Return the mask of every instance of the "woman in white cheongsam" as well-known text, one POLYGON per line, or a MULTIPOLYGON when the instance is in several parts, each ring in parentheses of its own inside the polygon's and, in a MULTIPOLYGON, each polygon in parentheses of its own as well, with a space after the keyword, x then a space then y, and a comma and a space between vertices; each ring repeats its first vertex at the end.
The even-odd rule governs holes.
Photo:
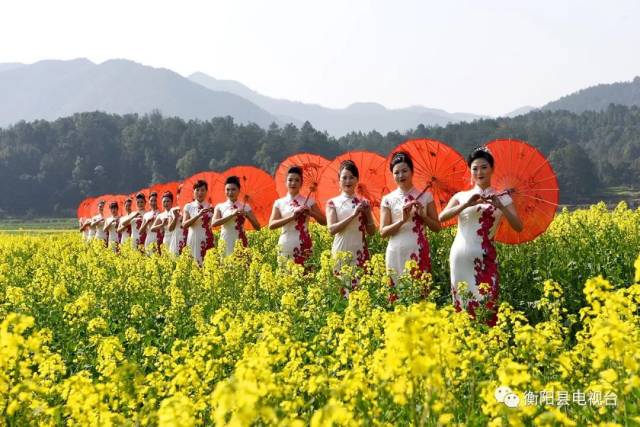
POLYGON ((158 196, 156 192, 151 192, 149 198, 150 210, 144 214, 142 224, 140 227, 140 232, 146 234, 144 245, 145 251, 148 253, 156 251, 160 251, 164 236, 164 229, 160 228, 153 232, 151 228, 160 212, 158 208, 157 200, 158 196))
MULTIPOLYGON (((397 185, 397 189, 384 196, 381 203, 381 215, 380 232, 382 237, 389 237, 385 259, 387 268, 394 283, 404 272, 406 263, 410 260, 416 261, 418 271, 412 271, 413 274, 431 271, 430 249, 426 234, 426 227, 435 232, 441 229, 437 216, 432 194, 427 191, 422 192, 413 186, 413 163, 409 153, 399 152, 393 155, 390 165, 390 169, 397 185)), ((389 299, 394 300, 396 295, 392 294, 389 299)))
POLYGON ((287 258, 292 258, 296 264, 304 265, 312 253, 312 243, 308 228, 309 217, 313 217, 320 224, 326 224, 325 216, 318 207, 313 198, 299 194, 303 179, 302 167, 294 166, 288 169, 286 180, 288 194, 284 197, 276 200, 273 206, 268 228, 273 229, 281 228, 282 231, 278 241, 280 255, 287 258))
POLYGON ((491 326, 496 325, 499 291, 499 279, 495 245, 493 239, 502 218, 506 218, 510 226, 516 231, 521 231, 524 227, 508 194, 498 194, 491 186, 491 178, 494 166, 494 160, 489 150, 484 146, 476 149, 470 154, 467 160, 474 186, 471 190, 459 192, 454 195, 440 215, 440 221, 446 221, 458 215, 458 230, 450 251, 451 289, 454 306, 459 311, 466 309, 474 318, 478 307, 483 304, 488 313, 486 323, 491 326), (460 292, 460 282, 466 283, 467 292, 460 292))
POLYGON ((212 233, 211 223, 213 215, 213 207, 206 200, 208 189, 207 181, 199 180, 193 186, 194 200, 184 206, 182 226, 188 229, 187 241, 186 246, 190 249, 192 257, 196 260, 199 265, 202 265, 207 252, 214 246, 213 231, 212 233))
POLYGON ((340 252, 350 252, 352 263, 360 267, 364 267, 365 262, 369 260, 369 253, 366 239, 366 235, 372 235, 375 231, 375 225, 370 204, 368 200, 358 197, 355 192, 359 178, 359 170, 353 161, 347 160, 341 163, 339 169, 339 179, 341 194, 329 200, 327 204, 326 211, 328 230, 334 237, 331 254, 335 257, 340 252))
POLYGON ((139 192, 135 197, 137 210, 129 214, 120 221, 119 229, 124 231, 125 230, 129 232, 132 247, 137 249, 144 244, 146 237, 146 233, 141 230, 141 228, 143 221, 143 217, 145 213, 146 199, 144 193, 139 192))
MULTIPOLYGON (((332 248, 332 255, 335 259, 341 251, 350 254, 349 260, 352 264, 363 268, 370 257, 366 237, 375 233, 375 225, 370 204, 368 200, 358 197, 355 192, 359 179, 359 172, 355 163, 350 160, 345 160, 339 165, 339 179, 341 194, 329 200, 326 207, 326 214, 328 230, 334 237, 332 248)), ((358 281, 354 278, 341 289, 341 293, 345 296, 349 295, 350 291, 354 290, 358 281)), ((340 275, 341 266, 339 262, 335 266, 336 274, 340 275)))
POLYGON ((181 229, 175 225, 177 225, 178 216, 177 213, 180 210, 173 208, 173 194, 168 191, 162 194, 162 203, 163 211, 157 215, 155 221, 150 227, 150 231, 156 233, 161 232, 162 236, 162 243, 158 245, 158 251, 162 253, 162 245, 175 255, 179 253, 177 249, 177 243, 174 242, 176 235, 180 235, 181 229))
POLYGON ((225 182, 225 192, 227 200, 216 205, 214 212, 212 226, 216 227, 221 225, 221 231, 220 238, 225 244, 225 255, 227 256, 233 253, 235 242, 239 239, 244 247, 248 247, 248 242, 246 232, 244 228, 245 220, 248 219, 255 230, 260 230, 260 225, 250 207, 247 203, 237 201, 240 190, 240 179, 236 176, 228 176, 225 182))
POLYGON ((123 215, 121 216, 117 226, 117 232, 120 233, 120 244, 122 245, 126 243, 131 237, 131 223, 125 226, 123 225, 126 219, 132 214, 131 210, 132 204, 132 200, 129 196, 124 202, 124 209, 125 211, 123 215))
POLYGON ((104 229, 104 224, 105 218, 103 214, 104 210, 105 202, 104 200, 100 200, 98 204, 98 214, 92 217, 90 226, 93 231, 93 239, 98 240, 104 242, 105 246, 107 245, 107 235, 104 229))
POLYGON ((105 219, 104 230, 107 235, 107 245, 112 248, 113 251, 118 252, 120 243, 120 239, 121 235, 117 230, 119 219, 118 207, 118 203, 114 201, 115 202, 111 202, 109 207, 111 215, 110 217, 105 219))

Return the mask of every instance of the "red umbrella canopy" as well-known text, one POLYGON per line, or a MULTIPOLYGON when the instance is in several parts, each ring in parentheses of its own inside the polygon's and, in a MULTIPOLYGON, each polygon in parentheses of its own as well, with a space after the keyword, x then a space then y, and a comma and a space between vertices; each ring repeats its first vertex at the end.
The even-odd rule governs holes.
POLYGON ((492 141, 486 145, 493 157, 495 162, 492 178, 492 186, 497 192, 509 192, 524 227, 522 232, 515 232, 504 219, 500 225, 494 238, 502 243, 514 244, 526 242, 534 239, 546 230, 554 217, 559 200, 559 188, 556 175, 549 162, 538 150, 524 141, 511 139, 501 139, 492 141))
POLYGON ((92 202, 94 198, 92 197, 87 197, 79 203, 77 210, 77 215, 78 219, 91 217, 90 216, 90 207, 92 202))
POLYGON ((208 186, 207 201, 213 205, 212 192, 213 188, 221 178, 219 173, 211 171, 203 171, 185 179, 182 183, 182 188, 179 183, 176 189, 176 193, 180 188, 180 191, 177 200, 178 205, 181 207, 193 201, 193 185, 199 180, 204 180, 208 186))
POLYGON ((273 204, 278 197, 274 180, 268 173, 258 168, 251 166, 237 166, 229 169, 220 174, 221 178, 213 187, 211 193, 214 205, 226 201, 225 184, 226 178, 230 176, 238 176, 241 186, 238 198, 238 203, 245 203, 249 205, 261 225, 267 224, 269 220, 273 204))
POLYGON ((318 202, 323 210, 324 210, 329 199, 337 196, 341 193, 339 177, 339 172, 340 164, 346 160, 350 160, 354 162, 358 169, 359 177, 357 186, 355 192, 358 197, 368 200, 372 207, 375 220, 379 223, 380 203, 383 195, 389 192, 384 171, 387 163, 386 159, 382 156, 376 153, 365 151, 351 151, 343 154, 337 157, 327 165, 320 177, 317 195, 318 202))
MULTIPOLYGON (((417 139, 407 141, 397 146, 387 157, 387 166, 391 161, 394 154, 400 151, 408 153, 412 159, 414 167, 413 182, 417 189, 429 191, 433 195, 435 207, 438 214, 442 211, 454 194, 470 187, 470 183, 466 161, 456 150, 437 140, 431 139, 417 139)), ((397 187, 391 172, 388 167, 385 167, 388 187, 393 190, 397 187)), ((441 224, 446 227, 456 224, 456 218, 441 224)))
POLYGON ((274 178, 277 192, 280 197, 284 197, 288 193, 286 182, 287 172, 290 167, 295 166, 301 167, 303 171, 303 183, 299 193, 307 196, 312 188, 317 188, 321 174, 325 166, 329 164, 329 160, 319 155, 307 153, 299 153, 290 156, 281 162, 276 170, 274 178))

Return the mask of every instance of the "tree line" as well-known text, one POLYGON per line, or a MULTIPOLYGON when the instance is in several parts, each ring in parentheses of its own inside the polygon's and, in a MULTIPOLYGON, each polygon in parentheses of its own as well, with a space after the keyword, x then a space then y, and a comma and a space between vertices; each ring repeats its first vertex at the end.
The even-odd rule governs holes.
POLYGON ((625 186, 640 188, 640 108, 612 105, 602 111, 576 114, 565 111, 537 111, 513 118, 486 119, 434 127, 420 126, 405 132, 355 132, 336 138, 315 129, 308 121, 302 126, 272 124, 267 130, 253 124, 236 124, 230 116, 203 121, 163 116, 159 113, 119 115, 96 112, 80 113, 53 121, 20 122, 0 130, 0 216, 68 216, 73 214, 79 201, 87 196, 108 193, 129 193, 154 183, 183 179, 202 170, 220 171, 239 164, 255 165, 272 173, 280 161, 296 152, 312 152, 331 158, 345 151, 358 149, 369 150, 385 155, 397 145, 409 138, 435 138, 447 143, 464 155, 477 146, 496 138, 516 138, 526 140, 548 156, 559 176, 562 203, 586 203, 598 200, 602 187, 625 186))

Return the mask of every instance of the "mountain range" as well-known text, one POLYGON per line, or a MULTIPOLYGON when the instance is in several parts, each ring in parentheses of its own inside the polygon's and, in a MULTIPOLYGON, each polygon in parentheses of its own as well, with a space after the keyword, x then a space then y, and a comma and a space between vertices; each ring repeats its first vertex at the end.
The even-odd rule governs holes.
MULTIPOLYGON (((382 133, 412 129, 420 124, 431 126, 481 119, 488 116, 468 113, 450 113, 440 109, 416 106, 391 110, 378 103, 359 102, 342 109, 329 108, 318 105, 270 97, 259 93, 237 81, 221 80, 199 72, 186 77, 167 69, 150 67, 129 60, 117 59, 97 64, 82 58, 68 61, 54 60, 39 61, 33 64, 7 63, 0 64, 0 126, 6 126, 22 120, 54 119, 85 111, 102 111, 119 114, 134 113, 148 113, 158 109, 164 116, 177 116, 187 119, 207 120, 220 116, 231 116, 239 123, 255 123, 264 128, 274 122, 282 125, 290 122, 299 127, 307 120, 317 129, 335 136, 341 136, 352 131, 368 132, 374 130, 382 133)), ((594 86, 563 97, 540 108, 544 110, 565 109, 574 112, 589 110, 601 110, 611 103, 640 106, 640 76, 632 81, 594 86)), ((511 117, 528 113, 537 107, 525 106, 503 116, 511 117)))

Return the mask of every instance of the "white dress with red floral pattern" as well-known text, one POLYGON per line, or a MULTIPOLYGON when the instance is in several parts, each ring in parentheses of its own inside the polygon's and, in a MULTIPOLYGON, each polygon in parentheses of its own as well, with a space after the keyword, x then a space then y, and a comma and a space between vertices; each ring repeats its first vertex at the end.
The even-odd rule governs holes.
MULTIPOLYGON (((308 228, 309 215, 302 215, 283 226, 278 242, 280 251, 280 255, 289 258, 293 258, 294 262, 303 265, 307 259, 311 256, 312 250, 312 243, 308 228)), ((274 204, 278 209, 282 217, 286 217, 291 216, 296 208, 305 204, 306 197, 299 194, 293 198, 288 193, 287 196, 276 200, 274 204)), ((306 206, 311 207, 316 203, 313 199, 309 198, 306 202, 306 206)))
MULTIPOLYGON (((458 226, 457 233, 451 248, 450 258, 451 283, 453 303, 458 311, 465 309, 474 317, 476 308, 483 302, 484 306, 494 314, 487 319, 488 325, 494 325, 497 319, 497 302, 499 294, 499 278, 494 237, 502 217, 502 212, 488 203, 482 203, 465 209, 458 215, 458 226), (466 282, 468 290, 471 294, 468 299, 457 291, 459 282, 466 282), (480 289, 480 283, 485 283, 489 286, 487 290, 480 289)), ((477 187, 470 190, 458 193, 454 196, 460 204, 464 204, 473 194, 480 193, 487 196, 496 193, 493 189, 489 188, 483 191, 477 187)), ((510 195, 501 195, 500 200, 505 207, 513 203, 510 195)))
MULTIPOLYGON (((413 215, 410 220, 404 223, 400 228, 389 240, 386 251, 386 268, 390 271, 392 279, 395 279, 404 272, 406 262, 410 260, 416 260, 419 272, 431 272, 430 250, 426 234, 426 226, 424 221, 419 215, 413 215)), ((380 205, 390 209, 391 215, 391 224, 401 220, 404 205, 416 199, 423 206, 428 205, 433 199, 432 194, 427 191, 422 194, 419 190, 414 187, 406 193, 402 192, 399 188, 383 197, 380 205)))
MULTIPOLYGON (((89 242, 93 240, 95 235, 95 227, 92 227, 89 225, 88 224, 86 228, 85 226, 85 236, 86 236, 85 240, 89 242)), ((89 221, 91 220, 90 218, 89 221)))
POLYGON ((116 217, 114 221, 112 217, 106 219, 106 223, 107 222, 111 224, 107 227, 107 237, 108 245, 112 247, 114 251, 117 251, 121 240, 121 235, 117 231, 117 225, 119 220, 120 219, 116 217))
POLYGON ((150 231, 151 228, 160 212, 156 210, 152 211, 149 211, 144 214, 143 219, 147 221, 146 236, 144 241, 144 245, 146 250, 159 250, 162 244, 164 236, 164 229, 162 228, 154 232, 150 231))
POLYGON ((131 227, 131 242, 133 248, 138 248, 145 243, 146 237, 147 232, 141 232, 140 230, 143 220, 144 211, 140 213, 142 214, 138 216, 131 222, 132 229, 131 227))
MULTIPOLYGON (((332 255, 335 256, 339 252, 348 252, 352 254, 352 263, 362 267, 370 259, 366 238, 366 229, 367 219, 366 214, 362 212, 357 217, 350 221, 346 227, 341 231, 335 234, 332 246, 332 255)), ((328 201, 328 206, 335 209, 338 222, 352 215, 359 204, 362 200, 355 196, 349 196, 344 193, 328 201)))
POLYGON ((159 213, 155 220, 160 219, 163 224, 163 233, 162 244, 168 249, 169 253, 173 253, 175 255, 180 254, 177 250, 177 244, 174 243, 175 236, 181 234, 181 229, 177 223, 173 231, 169 230, 169 226, 171 219, 174 215, 169 211, 164 211, 159 213), (172 245, 176 248, 175 253, 172 249, 172 245))
MULTIPOLYGON (((222 225, 220 237, 225 243, 225 255, 227 256, 233 253, 235 242, 240 239, 244 247, 248 247, 248 241, 244 226, 246 219, 245 215, 237 215, 222 225)), ((231 210, 238 209, 244 212, 251 212, 251 207, 247 204, 228 200, 215 206, 220 213, 222 217, 228 216, 231 210)))
MULTIPOLYGON (((130 237, 131 239, 132 227, 130 223, 129 225, 125 227, 123 231, 120 234, 120 244, 125 244, 130 237)), ((122 220, 123 222, 123 217, 120 217, 119 224, 122 220)))
MULTIPOLYGON (((107 244, 107 234, 104 230, 104 222, 99 222, 96 226, 92 227, 94 229, 94 233, 93 235, 95 240, 101 240, 107 244)), ((92 221, 96 221, 103 218, 104 217, 100 214, 96 214, 92 219, 92 221)))
MULTIPOLYGON (((213 213, 208 211, 199 218, 189 227, 186 246, 190 248, 193 258, 197 261, 199 265, 202 265, 206 252, 214 246, 213 236, 211 224, 213 213)), ((189 213, 190 218, 197 216, 198 211, 204 208, 211 208, 210 204, 206 202, 200 203, 196 200, 185 205, 184 210, 189 213)))

